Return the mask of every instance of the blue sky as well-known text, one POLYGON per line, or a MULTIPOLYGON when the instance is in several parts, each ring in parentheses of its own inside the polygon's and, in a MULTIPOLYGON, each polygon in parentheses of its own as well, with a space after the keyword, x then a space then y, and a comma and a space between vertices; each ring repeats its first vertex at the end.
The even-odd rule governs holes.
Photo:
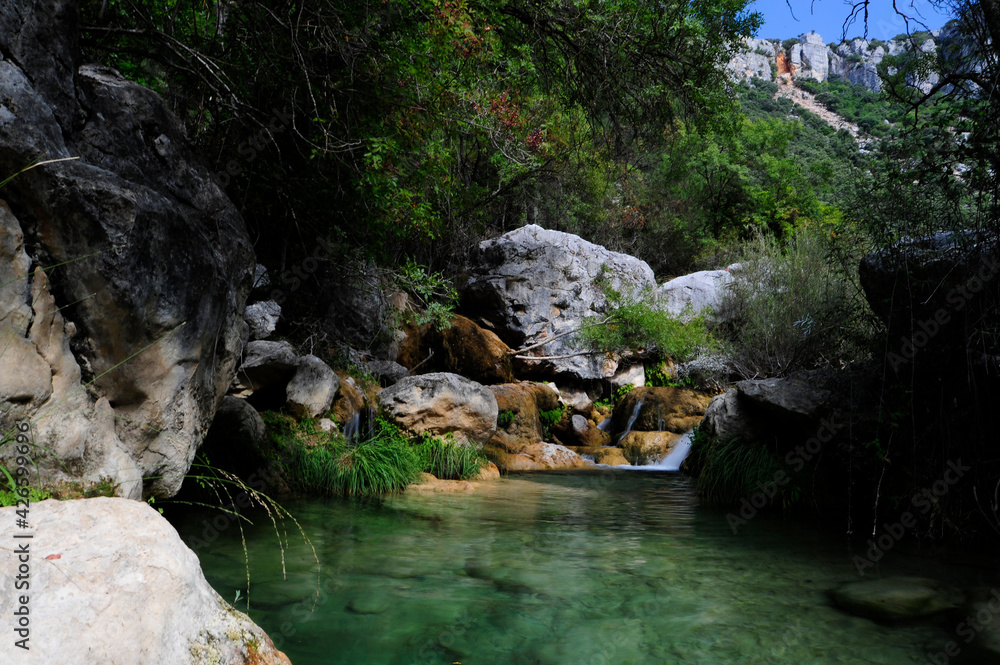
MULTIPOLYGON (((825 42, 839 42, 842 35, 843 23, 850 16, 852 3, 840 0, 790 0, 795 19, 785 0, 757 0, 748 7, 764 16, 764 24, 757 37, 786 39, 814 30, 822 35, 825 42)), ((869 9, 868 37, 888 40, 906 30, 906 23, 892 10, 892 0, 872 0, 869 9)), ((928 0, 895 0, 898 7, 907 14, 920 20, 930 29, 941 28, 950 17, 938 13, 928 0)), ((848 31, 848 39, 864 34, 864 23, 859 20, 848 31)), ((925 29, 914 22, 912 30, 925 29)))

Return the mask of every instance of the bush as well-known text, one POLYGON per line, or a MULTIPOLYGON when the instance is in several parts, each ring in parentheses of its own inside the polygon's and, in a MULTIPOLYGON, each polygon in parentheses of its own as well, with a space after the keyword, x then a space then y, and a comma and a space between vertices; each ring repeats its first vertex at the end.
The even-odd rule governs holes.
MULTIPOLYGON (((733 272, 734 279, 724 296, 720 311, 723 319, 729 322, 724 329, 727 363, 745 378, 783 376, 795 370, 824 366, 857 360, 867 351, 857 340, 864 340, 862 311, 866 306, 857 289, 852 288, 853 274, 840 270, 830 241, 832 233, 823 233, 811 226, 799 230, 784 248, 771 238, 759 237, 745 244, 740 267, 733 272)), ((843 262, 853 267, 853 257, 843 262)))
MULTIPOLYGON (((737 438, 726 441, 712 440, 696 430, 693 441, 691 455, 688 463, 699 469, 698 480, 699 495, 709 504, 734 505, 760 491, 762 486, 772 485, 776 474, 784 469, 775 455, 764 446, 756 442, 748 442, 737 438)), ((797 502, 801 494, 800 489, 795 484, 779 487, 777 496, 771 499, 770 506, 781 505, 787 509, 797 502)))

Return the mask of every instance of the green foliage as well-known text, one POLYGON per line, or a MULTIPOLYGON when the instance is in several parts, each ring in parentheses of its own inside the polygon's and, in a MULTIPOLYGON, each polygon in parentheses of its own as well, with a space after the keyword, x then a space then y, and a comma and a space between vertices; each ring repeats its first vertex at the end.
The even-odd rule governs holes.
POLYGON ((505 429, 512 424, 514 419, 514 415, 513 411, 509 410, 503 410, 498 413, 498 428, 505 429))
POLYGON ((465 480, 475 477, 488 462, 484 455, 475 447, 455 444, 454 440, 445 439, 424 435, 415 447, 423 471, 442 479, 455 480, 465 480))
POLYGON ((790 38, 784 40, 781 45, 782 46, 782 50, 786 52, 793 46, 800 43, 800 40, 797 38, 790 38))
POLYGON ((609 304, 608 311, 601 323, 594 323, 583 328, 577 336, 576 343, 579 347, 609 353, 640 353, 647 356, 688 360, 713 344, 702 316, 689 316, 676 318, 654 304, 655 296, 652 292, 625 295, 605 284, 604 288, 609 304))
MULTIPOLYGON (((18 497, 14 490, 7 485, 8 489, 0 489, 0 507, 7 507, 17 505, 18 497)), ((47 499, 51 497, 50 492, 33 487, 28 487, 28 496, 27 498, 30 505, 47 499)))
POLYGON ((744 499, 748 500, 763 487, 774 488, 777 494, 769 500, 771 506, 781 506, 787 509, 797 504, 803 494, 795 482, 778 487, 773 482, 776 474, 786 470, 775 455, 763 443, 744 441, 738 438, 725 441, 713 440, 697 427, 692 437, 692 446, 687 464, 698 470, 698 493, 707 503, 721 505, 735 505, 744 499))
POLYGON ((565 406, 561 404, 556 408, 551 410, 540 410, 539 415, 543 430, 543 435, 546 439, 550 437, 552 428, 561 421, 565 411, 565 406))
POLYGON ((297 491, 314 494, 357 496, 374 496, 401 491, 418 477, 421 467, 421 461, 414 448, 395 426, 381 419, 377 419, 372 439, 353 443, 346 442, 338 432, 329 434, 317 431, 282 414, 264 413, 264 418, 283 464, 283 475, 289 486, 297 491))
POLYGON ((433 323, 434 327, 440 330, 449 328, 454 311, 458 303, 458 293, 449 279, 439 272, 431 272, 425 267, 410 260, 395 275, 397 285, 411 296, 417 305, 412 321, 418 326, 427 323, 433 323))
POLYGON ((726 340, 725 352, 729 364, 745 377, 782 376, 799 369, 835 364, 864 357, 864 318, 865 304, 854 285, 857 256, 852 253, 848 259, 843 259, 847 272, 838 268, 836 233, 847 230, 835 224, 824 227, 807 227, 798 231, 785 246, 762 235, 744 245, 740 266, 724 296, 721 314, 731 323, 722 331, 726 340))

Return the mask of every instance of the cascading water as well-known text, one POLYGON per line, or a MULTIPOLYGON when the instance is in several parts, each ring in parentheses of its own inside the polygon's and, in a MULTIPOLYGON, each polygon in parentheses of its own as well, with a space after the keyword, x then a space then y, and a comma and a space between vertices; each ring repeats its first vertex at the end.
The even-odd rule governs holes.
POLYGON ((374 437, 374 411, 372 407, 368 406, 362 408, 349 419, 344 425, 343 430, 344 438, 348 443, 355 444, 365 440, 369 440, 374 437))
POLYGON ((643 404, 643 400, 639 400, 635 406, 626 425, 626 428, 618 438, 619 444, 631 431, 633 426, 639 415, 643 404))

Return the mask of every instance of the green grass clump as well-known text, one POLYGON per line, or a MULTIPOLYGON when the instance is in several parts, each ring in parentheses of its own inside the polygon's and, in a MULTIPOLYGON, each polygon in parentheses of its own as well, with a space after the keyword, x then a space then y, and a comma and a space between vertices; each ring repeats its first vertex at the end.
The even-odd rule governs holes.
MULTIPOLYGON (((692 449, 688 464, 699 471, 698 480, 699 495, 708 503, 722 505, 736 505, 743 499, 748 499, 764 486, 772 485, 776 474, 784 469, 777 458, 762 444, 737 438, 723 441, 711 439, 697 429, 692 440, 692 449)), ((798 500, 799 489, 794 484, 778 488, 778 495, 770 499, 771 506, 779 505, 788 508, 798 500)))
POLYGON ((560 404, 557 408, 550 410, 539 410, 539 416, 543 429, 543 434, 545 438, 549 438, 553 427, 560 422, 564 414, 565 406, 560 404))
POLYGON ((282 461, 283 474, 291 489, 309 494, 359 496, 374 496, 402 491, 418 477, 423 463, 415 449, 395 426, 381 419, 376 420, 373 438, 352 444, 345 441, 339 433, 323 433, 312 428, 310 422, 296 423, 292 418, 278 414, 269 414, 265 419, 282 461))
MULTIPOLYGON (((41 490, 34 487, 29 487, 28 498, 29 504, 33 504, 42 501, 51 497, 51 493, 47 491, 41 490)), ((12 490, 0 490, 0 507, 7 507, 16 505, 18 498, 17 494, 12 490)))
POLYGON ((416 448, 424 472, 432 474, 440 479, 455 480, 465 480, 475 477, 488 461, 476 447, 459 445, 453 441, 424 435, 416 448))
POLYGON ((514 415, 513 411, 507 410, 499 411, 497 424, 499 428, 507 428, 512 424, 514 419, 514 415))

